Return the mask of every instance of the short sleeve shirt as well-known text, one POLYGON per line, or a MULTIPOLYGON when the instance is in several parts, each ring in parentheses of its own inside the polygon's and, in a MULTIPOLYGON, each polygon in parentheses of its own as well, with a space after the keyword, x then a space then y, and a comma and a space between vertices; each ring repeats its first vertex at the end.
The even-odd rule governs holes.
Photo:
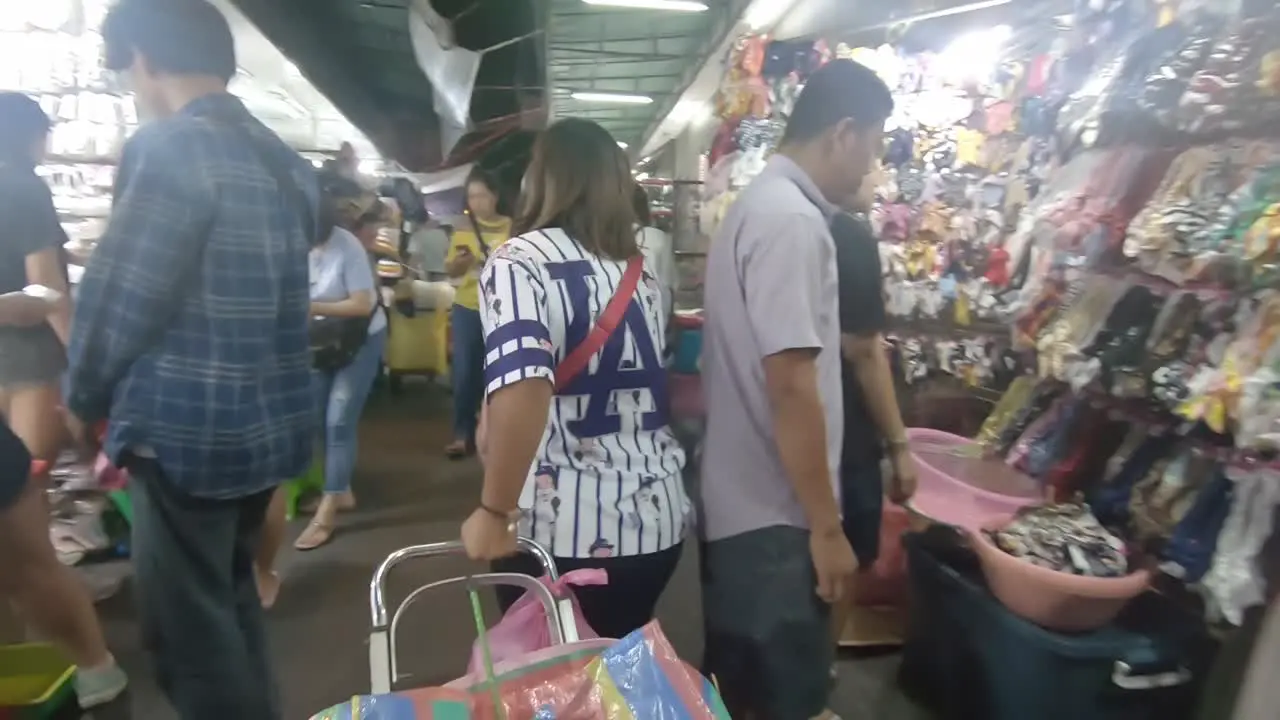
POLYGON ((28 283, 24 262, 29 255, 52 248, 60 251, 67 238, 59 222, 52 195, 48 187, 30 168, 20 167, 0 163, 0 216, 5 220, 0 226, 0 293, 21 291, 28 283))
POLYGON ((828 224, 835 211, 804 171, 791 160, 778 154, 735 201, 711 245, 706 268, 703 382, 708 414, 703 456, 701 492, 703 529, 709 541, 772 526, 808 527, 805 515, 781 461, 765 386, 763 359, 790 349, 817 349, 817 383, 823 406, 828 460, 834 492, 839 493, 838 477, 843 429, 839 313, 836 252, 828 224))
MULTIPOLYGON (((682 541, 689 503, 683 485, 684 452, 670 429, 667 378, 662 362, 667 316, 662 309, 662 287, 648 268, 620 324, 586 367, 553 397, 546 428, 522 493, 519 532, 548 548, 554 556, 576 558, 626 556, 655 553, 682 541)), ((618 289, 626 263, 593 255, 556 227, 517 236, 496 249, 483 270, 479 286, 485 343, 486 396, 508 386, 530 380, 555 382, 557 367, 585 339, 618 289)))
MULTIPOLYGON (((839 212, 831 223, 838 268, 840 325, 842 333, 862 337, 878 335, 884 331, 886 323, 885 303, 882 289, 881 262, 877 243, 870 227, 864 220, 839 212)), ((870 415, 864 395, 851 366, 846 360, 844 367, 845 452, 844 460, 878 461, 880 445, 878 431, 870 415)))
MULTIPOLYGON (((341 302, 357 292, 370 291, 376 294, 378 290, 370 259, 364 248, 353 234, 342 228, 335 227, 328 242, 311 250, 309 256, 310 296, 312 301, 329 302, 341 302)), ((369 334, 375 333, 387 327, 387 320, 382 309, 373 312, 369 327, 369 334)))

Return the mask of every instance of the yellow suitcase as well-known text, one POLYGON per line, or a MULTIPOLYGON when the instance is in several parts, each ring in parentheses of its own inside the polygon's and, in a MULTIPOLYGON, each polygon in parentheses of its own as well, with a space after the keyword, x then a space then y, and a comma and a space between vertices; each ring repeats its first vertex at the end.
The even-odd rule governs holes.
POLYGON ((389 332, 385 363, 388 373, 393 379, 400 375, 421 375, 434 376, 448 374, 448 329, 449 321, 448 308, 428 310, 417 310, 411 318, 393 308, 389 313, 389 332))

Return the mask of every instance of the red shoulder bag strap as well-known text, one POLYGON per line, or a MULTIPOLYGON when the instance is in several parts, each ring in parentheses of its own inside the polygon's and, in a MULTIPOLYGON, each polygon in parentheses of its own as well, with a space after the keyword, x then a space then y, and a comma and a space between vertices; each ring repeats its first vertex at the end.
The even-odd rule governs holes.
POLYGON ((584 341, 571 351, 557 367, 555 373, 555 393, 559 393, 587 367, 591 359, 605 344, 618 327, 635 293, 643 273, 643 255, 636 255, 629 260, 619 285, 602 314, 598 318, 595 325, 584 341))

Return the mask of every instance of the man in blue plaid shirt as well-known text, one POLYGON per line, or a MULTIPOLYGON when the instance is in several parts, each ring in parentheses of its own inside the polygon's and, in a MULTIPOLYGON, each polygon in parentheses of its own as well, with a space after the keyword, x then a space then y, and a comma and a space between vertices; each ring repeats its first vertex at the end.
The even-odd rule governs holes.
POLYGON ((300 474, 311 459, 314 409, 308 336, 309 289, 307 255, 315 229, 318 195, 314 170, 246 110, 226 88, 237 69, 232 34, 222 13, 203 0, 120 0, 103 27, 107 68, 127 72, 145 123, 126 144, 119 167, 113 213, 81 283, 70 348, 67 405, 77 431, 109 420, 105 452, 130 472, 136 514, 132 549, 145 639, 154 655, 161 686, 184 719, 274 720, 280 716, 251 563, 270 496, 282 481, 300 474))

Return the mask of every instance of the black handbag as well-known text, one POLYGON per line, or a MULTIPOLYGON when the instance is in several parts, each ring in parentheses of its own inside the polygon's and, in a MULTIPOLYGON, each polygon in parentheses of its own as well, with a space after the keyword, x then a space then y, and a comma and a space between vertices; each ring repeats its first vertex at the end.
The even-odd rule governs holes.
MULTIPOLYGON (((368 317, 314 317, 310 326, 310 340, 314 368, 323 372, 336 372, 351 364, 367 340, 369 326, 381 306, 380 299, 375 300, 374 306, 368 317)), ((376 288, 374 292, 377 299, 378 294, 376 288)))

